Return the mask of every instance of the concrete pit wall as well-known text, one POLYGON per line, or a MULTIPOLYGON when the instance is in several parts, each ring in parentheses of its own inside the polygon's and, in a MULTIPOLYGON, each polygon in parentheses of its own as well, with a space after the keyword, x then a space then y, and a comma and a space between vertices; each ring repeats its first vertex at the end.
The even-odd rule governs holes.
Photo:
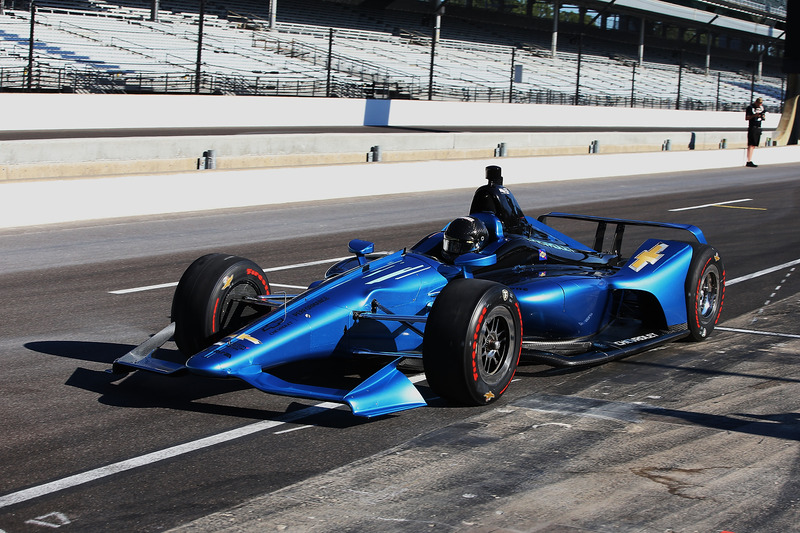
MULTIPOLYGON (((213 150, 217 169, 257 168, 366 163, 376 146, 380 148, 380 160, 386 162, 492 158, 502 153, 507 157, 647 152, 688 150, 694 131, 696 151, 743 148, 746 140, 745 113, 509 104, 345 99, 228 96, 33 94, 4 94, 0 96, 5 111, 0 131, 0 180, 10 180, 193 171, 207 162, 203 155, 213 150), (183 129, 192 130, 192 135, 165 134, 183 129), (121 130, 132 132, 133 136, 108 136, 121 130), (22 139, 43 133, 56 138, 22 139), (318 129, 316 133, 292 133, 292 131, 318 129)), ((779 122, 778 114, 769 115, 761 142, 765 142, 779 122)))

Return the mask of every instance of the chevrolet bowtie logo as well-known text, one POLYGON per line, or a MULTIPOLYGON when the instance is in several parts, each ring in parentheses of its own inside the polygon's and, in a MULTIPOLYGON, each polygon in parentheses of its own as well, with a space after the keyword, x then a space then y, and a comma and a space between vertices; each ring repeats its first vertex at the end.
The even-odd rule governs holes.
POLYGON ((635 271, 638 272, 648 264, 653 265, 659 261, 663 256, 662 252, 669 246, 663 243, 659 243, 651 249, 642 251, 635 257, 633 262, 628 266, 635 271))
POLYGON ((247 334, 241 334, 237 336, 236 335, 235 339, 244 340, 246 340, 256 345, 258 345, 262 344, 260 340, 247 334))

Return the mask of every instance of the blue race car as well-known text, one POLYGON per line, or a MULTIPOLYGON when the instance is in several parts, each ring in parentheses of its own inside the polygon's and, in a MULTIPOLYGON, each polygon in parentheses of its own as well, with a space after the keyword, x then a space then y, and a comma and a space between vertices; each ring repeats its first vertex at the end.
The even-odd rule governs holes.
POLYGON ((167 374, 185 371, 208 377, 238 378, 267 393, 345 403, 357 415, 371 417, 425 405, 425 399, 398 365, 406 359, 421 359, 428 385, 439 396, 464 406, 494 403, 508 387, 521 359, 553 366, 575 367, 593 365, 624 357, 680 338, 705 339, 719 319, 724 297, 725 273, 720 256, 696 226, 557 213, 528 218, 504 184, 499 166, 486 167, 487 184, 476 189, 468 216, 461 217, 407 249, 376 257, 373 243, 353 239, 348 246, 354 256, 331 267, 322 279, 297 296, 273 295, 265 272, 251 260, 223 254, 209 254, 194 261, 181 277, 173 298, 170 325, 114 363, 114 370, 122 373, 137 369, 167 374), (306 365, 335 358, 380 359, 384 364, 352 388, 292 382, 279 376, 281 367, 300 362, 306 365), (621 255, 624 228, 633 226, 677 230, 689 240, 646 239, 627 259, 621 255), (547 225, 547 219, 575 219, 595 226, 594 246, 587 246, 547 225), (156 357, 157 349, 172 338, 185 361, 156 357), (603 251, 607 226, 615 227, 609 250, 603 251))

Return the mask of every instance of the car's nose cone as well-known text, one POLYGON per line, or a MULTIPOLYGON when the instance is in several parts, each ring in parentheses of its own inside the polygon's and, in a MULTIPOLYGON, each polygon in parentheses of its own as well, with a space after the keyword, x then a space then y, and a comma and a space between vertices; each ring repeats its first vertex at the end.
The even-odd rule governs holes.
POLYGON ((214 377, 225 376, 230 372, 232 358, 230 354, 222 350, 210 352, 206 350, 191 357, 186 363, 186 367, 194 373, 214 377))

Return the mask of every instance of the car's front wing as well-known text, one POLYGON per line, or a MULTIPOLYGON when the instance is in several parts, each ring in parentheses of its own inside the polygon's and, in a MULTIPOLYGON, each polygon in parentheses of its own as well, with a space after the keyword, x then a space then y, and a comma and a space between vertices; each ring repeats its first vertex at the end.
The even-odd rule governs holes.
MULTIPOLYGON (((259 366, 251 366, 239 369, 228 375, 242 380, 264 392, 286 396, 343 403, 348 405, 354 415, 372 417, 427 405, 421 394, 407 376, 396 368, 404 358, 416 356, 411 354, 385 352, 380 355, 394 356, 393 360, 351 390, 330 388, 301 384, 290 383, 262 370, 259 366)), ((112 368, 113 373, 125 374, 133 370, 142 370, 166 375, 186 371, 186 365, 154 357, 155 352, 171 338, 176 325, 172 323, 152 337, 115 361, 112 368)))

